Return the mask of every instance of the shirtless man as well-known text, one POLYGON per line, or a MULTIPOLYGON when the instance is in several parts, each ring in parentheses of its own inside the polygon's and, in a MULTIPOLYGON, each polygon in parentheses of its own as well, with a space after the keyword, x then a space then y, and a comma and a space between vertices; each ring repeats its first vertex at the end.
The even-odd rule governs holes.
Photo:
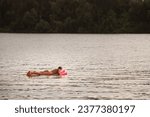
POLYGON ((59 68, 49 71, 47 70, 38 72, 36 71, 28 71, 27 74, 28 77, 36 76, 45 75, 49 76, 54 75, 61 75, 60 72, 62 69, 62 67, 57 67, 59 68))

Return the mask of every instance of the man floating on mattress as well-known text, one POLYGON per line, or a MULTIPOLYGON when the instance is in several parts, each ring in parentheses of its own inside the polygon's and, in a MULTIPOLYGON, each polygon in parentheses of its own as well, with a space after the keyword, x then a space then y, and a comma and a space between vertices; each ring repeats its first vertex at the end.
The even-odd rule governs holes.
POLYGON ((37 76, 45 75, 49 76, 54 75, 64 76, 68 74, 67 73, 66 70, 62 69, 62 67, 58 67, 57 69, 54 69, 50 71, 48 70, 42 71, 36 72, 38 71, 28 71, 27 74, 28 77, 37 76))

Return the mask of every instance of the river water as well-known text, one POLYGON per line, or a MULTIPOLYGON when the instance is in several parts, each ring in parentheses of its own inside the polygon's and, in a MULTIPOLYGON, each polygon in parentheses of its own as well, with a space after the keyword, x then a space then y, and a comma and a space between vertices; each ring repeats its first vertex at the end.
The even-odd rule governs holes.
POLYGON ((150 35, 146 34, 110 34, 106 35, 90 34, 23 34, 5 34, 1 33, 0 36, 0 99, 68 99, 114 99, 150 99, 150 35), (28 70, 34 70, 38 71, 43 70, 50 70, 58 67, 59 66, 64 67, 68 72, 68 76, 61 78, 57 76, 42 76, 29 78, 25 75, 28 70))

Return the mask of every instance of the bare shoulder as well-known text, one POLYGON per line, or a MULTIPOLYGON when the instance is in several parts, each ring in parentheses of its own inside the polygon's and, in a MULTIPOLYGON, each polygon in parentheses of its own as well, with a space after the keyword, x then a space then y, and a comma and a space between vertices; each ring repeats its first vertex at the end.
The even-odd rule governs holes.
POLYGON ((58 69, 54 69, 50 72, 52 72, 52 74, 58 74, 58 69))

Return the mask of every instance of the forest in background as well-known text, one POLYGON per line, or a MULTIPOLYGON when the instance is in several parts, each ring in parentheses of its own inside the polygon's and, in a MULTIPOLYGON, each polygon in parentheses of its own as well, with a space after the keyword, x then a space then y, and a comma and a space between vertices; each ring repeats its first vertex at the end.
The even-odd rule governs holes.
POLYGON ((145 0, 143 3, 142 0, 0 0, 0 32, 23 33, 150 33, 150 0, 145 0))

